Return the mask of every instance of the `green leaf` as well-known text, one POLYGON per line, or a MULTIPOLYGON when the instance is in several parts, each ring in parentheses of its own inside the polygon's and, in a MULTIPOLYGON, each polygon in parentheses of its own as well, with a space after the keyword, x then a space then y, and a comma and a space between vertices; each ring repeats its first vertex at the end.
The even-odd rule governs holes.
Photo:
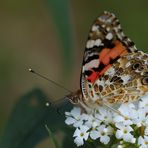
MULTIPOLYGON (((1 148, 11 148, 13 145, 13 148, 33 148, 42 140, 48 137, 49 136, 45 128, 45 124, 47 124, 53 132, 55 132, 61 129, 65 126, 64 122, 65 118, 65 116, 61 115, 58 114, 56 108, 51 106, 46 107, 47 98, 45 94, 39 89, 35 89, 20 98, 19 99, 15 106, 9 119, 3 135, 1 138, 0 145, 1 148)), ((64 106, 65 104, 60 104, 59 107, 61 107, 67 110, 71 107, 68 105, 64 106)))
POLYGON ((63 69, 66 74, 71 71, 71 69, 73 62, 73 55, 72 51, 73 47, 73 37, 71 24, 70 13, 69 8, 70 10, 70 1, 68 0, 58 1, 60 0, 45 0, 47 1, 47 5, 51 14, 57 30, 58 31, 59 39, 61 42, 62 47, 61 50, 61 54, 63 54, 64 65, 65 69, 63 69))

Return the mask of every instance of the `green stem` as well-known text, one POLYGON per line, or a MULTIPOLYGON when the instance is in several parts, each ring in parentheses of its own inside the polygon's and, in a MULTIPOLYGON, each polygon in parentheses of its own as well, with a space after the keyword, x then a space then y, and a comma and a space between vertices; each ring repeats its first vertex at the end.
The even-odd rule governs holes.
POLYGON ((49 135, 51 138, 54 144, 55 148, 60 148, 60 147, 57 141, 51 131, 48 127, 49 126, 45 125, 46 130, 48 131, 49 135))

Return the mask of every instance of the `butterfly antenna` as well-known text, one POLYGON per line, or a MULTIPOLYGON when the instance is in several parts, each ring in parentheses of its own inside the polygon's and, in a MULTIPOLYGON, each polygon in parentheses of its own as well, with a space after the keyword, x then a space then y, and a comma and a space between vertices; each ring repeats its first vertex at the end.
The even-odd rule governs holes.
POLYGON ((72 91, 66 88, 62 85, 54 81, 39 73, 30 68, 29 67, 29 72, 30 72, 44 79, 57 86, 64 89, 65 90, 70 93, 72 93, 72 91))

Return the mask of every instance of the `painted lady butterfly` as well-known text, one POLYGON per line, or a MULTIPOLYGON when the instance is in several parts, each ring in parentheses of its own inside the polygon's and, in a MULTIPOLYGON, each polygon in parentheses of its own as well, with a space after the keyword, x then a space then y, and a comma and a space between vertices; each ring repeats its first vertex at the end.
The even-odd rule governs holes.
POLYGON ((79 104, 86 109, 93 108, 99 105, 106 105, 111 106, 123 103, 135 101, 141 96, 145 95, 148 91, 148 54, 141 51, 138 51, 133 42, 124 34, 119 22, 115 15, 109 12, 104 12, 101 16, 96 19, 91 28, 86 45, 84 54, 82 70, 81 74, 80 87, 81 89, 67 96, 73 104, 79 104))

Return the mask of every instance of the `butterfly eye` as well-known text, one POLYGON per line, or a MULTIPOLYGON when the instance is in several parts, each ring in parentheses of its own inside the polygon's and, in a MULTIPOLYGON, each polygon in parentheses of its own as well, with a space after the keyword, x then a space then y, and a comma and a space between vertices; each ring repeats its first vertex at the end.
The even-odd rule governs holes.
POLYGON ((142 80, 142 82, 144 85, 148 85, 148 77, 144 77, 142 80))
POLYGON ((78 97, 74 96, 68 96, 69 100, 72 104, 78 104, 79 101, 78 97))

